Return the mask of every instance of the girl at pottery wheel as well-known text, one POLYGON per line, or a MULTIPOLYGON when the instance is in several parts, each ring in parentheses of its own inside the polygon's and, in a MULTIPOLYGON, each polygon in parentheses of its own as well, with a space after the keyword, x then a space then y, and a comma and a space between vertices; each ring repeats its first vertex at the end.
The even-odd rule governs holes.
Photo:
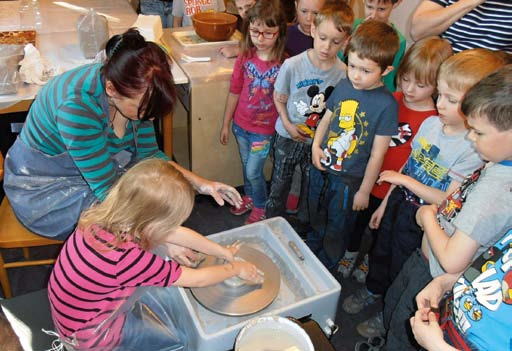
POLYGON ((106 45, 107 61, 103 64, 89 64, 70 70, 51 80, 41 89, 31 107, 20 135, 7 154, 5 161, 4 190, 18 219, 28 228, 39 235, 65 240, 74 229, 81 212, 97 201, 102 201, 116 180, 128 169, 142 159, 154 157, 168 161, 179 170, 199 193, 211 195, 221 206, 226 201, 236 206, 241 205, 241 197, 233 187, 202 178, 170 161, 168 157, 158 149, 152 120, 161 118, 171 112, 176 99, 175 90, 168 57, 157 44, 147 41, 133 28, 123 34, 112 37, 106 45))
POLYGON ((61 341, 67 350, 186 350, 186 342, 177 324, 179 317, 169 313, 168 306, 173 303, 169 290, 155 287, 181 286, 198 287, 211 285, 235 276, 258 284, 264 281, 254 264, 233 259, 240 245, 223 247, 192 230, 181 226, 191 213, 194 200, 194 191, 187 179, 172 165, 162 160, 150 159, 140 162, 125 173, 114 186, 103 202, 96 204, 82 214, 77 229, 66 242, 58 258, 49 281, 48 292, 53 320, 61 341), (162 244, 167 254, 172 256, 176 246, 185 247, 225 260, 229 263, 195 269, 183 266, 174 260, 168 261, 150 251, 162 244))

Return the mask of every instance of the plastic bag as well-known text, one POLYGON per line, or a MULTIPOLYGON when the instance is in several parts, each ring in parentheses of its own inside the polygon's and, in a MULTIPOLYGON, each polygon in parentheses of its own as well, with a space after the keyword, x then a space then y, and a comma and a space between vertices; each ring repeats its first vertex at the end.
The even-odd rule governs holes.
POLYGON ((0 95, 5 94, 15 94, 17 91, 19 79, 18 78, 18 68, 19 62, 23 59, 24 53, 23 49, 23 45, 0 44, 0 95))
POLYGON ((77 341, 78 337, 75 335, 57 340, 66 351, 138 351, 142 350, 161 351, 187 351, 187 340, 184 332, 178 327, 181 317, 172 314, 172 304, 177 302, 170 291, 173 287, 166 288, 160 287, 145 286, 136 288, 135 293, 131 296, 118 308, 111 313, 94 331, 95 339, 111 339, 111 333, 119 333, 115 330, 111 330, 110 326, 115 325, 118 320, 124 320, 119 343, 116 347, 91 347, 91 345, 80 345, 77 341))
POLYGON ((106 18, 96 13, 93 8, 88 11, 88 12, 80 17, 77 23, 77 29, 80 49, 85 58, 90 59, 94 58, 98 52, 103 49, 109 37, 108 23, 106 18))

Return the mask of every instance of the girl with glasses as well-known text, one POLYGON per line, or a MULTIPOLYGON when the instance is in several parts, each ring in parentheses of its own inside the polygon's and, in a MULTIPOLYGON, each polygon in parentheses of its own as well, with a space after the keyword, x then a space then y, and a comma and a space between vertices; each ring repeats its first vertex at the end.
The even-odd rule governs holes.
POLYGON ((255 222, 265 218, 264 209, 267 197, 267 187, 263 172, 264 165, 270 150, 274 134, 274 127, 278 114, 273 101, 274 84, 281 65, 285 57, 284 49, 286 36, 286 24, 284 12, 279 2, 270 0, 260 0, 247 13, 243 28, 244 37, 241 43, 241 51, 235 63, 220 136, 220 143, 226 145, 229 140, 229 126, 233 119, 232 130, 238 144, 244 172, 244 190, 243 203, 239 208, 233 207, 231 211, 234 215, 241 215, 252 210, 245 224, 255 222))

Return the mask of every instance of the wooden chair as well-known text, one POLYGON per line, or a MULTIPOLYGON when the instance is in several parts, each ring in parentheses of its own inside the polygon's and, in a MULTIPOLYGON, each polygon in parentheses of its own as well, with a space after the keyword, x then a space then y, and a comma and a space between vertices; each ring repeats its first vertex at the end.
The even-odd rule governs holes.
MULTIPOLYGON (((6 196, 5 195, 0 205, 0 249, 14 249, 18 248, 23 250, 23 254, 24 260, 12 262, 5 262, 2 255, 2 250, 0 250, 0 283, 3 289, 5 298, 13 297, 8 276, 7 269, 11 268, 32 266, 54 264, 55 258, 31 260, 30 257, 29 248, 34 247, 38 247, 50 245, 61 245, 64 241, 50 239, 33 233, 27 229, 18 221, 6 196)), ((3 158, 0 153, 0 180, 3 179, 3 158)))

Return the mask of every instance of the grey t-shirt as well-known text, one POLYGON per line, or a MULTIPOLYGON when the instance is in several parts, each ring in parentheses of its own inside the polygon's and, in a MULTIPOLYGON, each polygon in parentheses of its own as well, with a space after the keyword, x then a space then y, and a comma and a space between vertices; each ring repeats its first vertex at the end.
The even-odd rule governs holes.
MULTIPOLYGON (((480 244, 479 248, 475 254, 473 260, 482 254, 486 249, 494 244, 512 225, 512 167, 495 163, 489 163, 481 172, 479 178, 475 180, 475 173, 466 179, 460 188, 443 201, 439 209, 438 219, 445 232, 451 237, 458 229, 480 244)), ((430 272, 433 278, 445 273, 439 262, 428 244, 430 272)))
MULTIPOLYGON (((315 66, 309 58, 307 53, 314 49, 310 49, 300 54, 287 59, 284 61, 274 85, 275 92, 288 95, 287 106, 288 116, 291 122, 295 124, 305 124, 308 117, 311 113, 315 112, 314 101, 320 94, 326 94, 327 91, 333 89, 340 80, 346 77, 345 66, 337 57, 335 64, 329 69, 323 70, 315 66)), ((291 138, 283 124, 280 117, 276 123, 275 129, 278 134, 287 138, 291 138)), ((311 143, 312 139, 308 141, 311 143)))

